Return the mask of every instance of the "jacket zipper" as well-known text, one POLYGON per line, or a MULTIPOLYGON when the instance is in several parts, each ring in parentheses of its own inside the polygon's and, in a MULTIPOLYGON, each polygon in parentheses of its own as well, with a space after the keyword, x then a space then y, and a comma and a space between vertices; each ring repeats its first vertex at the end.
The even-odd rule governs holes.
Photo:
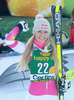
POLYGON ((48 88, 48 80, 46 83, 46 91, 48 88))

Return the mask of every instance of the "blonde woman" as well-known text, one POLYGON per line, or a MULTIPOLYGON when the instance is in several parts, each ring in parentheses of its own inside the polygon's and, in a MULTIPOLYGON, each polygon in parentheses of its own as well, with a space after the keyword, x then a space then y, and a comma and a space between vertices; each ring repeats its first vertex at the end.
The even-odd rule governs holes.
POLYGON ((58 97, 58 93, 56 85, 56 78, 58 70, 58 59, 57 57, 55 44, 53 40, 52 40, 50 36, 51 30, 50 23, 40 14, 38 14, 35 19, 33 29, 33 35, 29 40, 27 43, 27 45, 25 45, 21 42, 16 40, 14 40, 17 35, 21 30, 25 32, 28 31, 28 23, 25 21, 21 21, 20 20, 19 25, 18 25, 10 32, 5 41, 7 45, 13 49, 14 50, 22 54, 23 54, 22 58, 18 66, 19 70, 20 71, 25 70, 27 66, 28 66, 30 74, 30 82, 31 80, 27 95, 26 96, 25 100, 46 100, 44 99, 49 100, 59 100, 58 97))

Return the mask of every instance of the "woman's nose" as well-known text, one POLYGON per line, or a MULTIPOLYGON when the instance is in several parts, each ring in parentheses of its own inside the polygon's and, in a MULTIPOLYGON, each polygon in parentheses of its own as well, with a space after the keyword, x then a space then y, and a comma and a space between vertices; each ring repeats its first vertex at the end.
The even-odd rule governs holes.
POLYGON ((44 35, 44 32, 41 32, 41 35, 44 35))

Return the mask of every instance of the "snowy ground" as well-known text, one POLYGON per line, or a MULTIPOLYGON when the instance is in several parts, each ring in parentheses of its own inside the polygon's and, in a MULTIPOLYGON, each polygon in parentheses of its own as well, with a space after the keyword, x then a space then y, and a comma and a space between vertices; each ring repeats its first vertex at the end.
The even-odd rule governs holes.
MULTIPOLYGON (((18 73, 17 70, 15 70, 16 67, 21 58, 21 56, 19 55, 15 55, 17 56, 11 56, 13 57, 9 56, 5 57, 0 57, 0 100, 25 100, 25 96, 28 90, 29 84, 30 83, 29 78, 29 72, 27 68, 25 72, 18 73)), ((65 61, 63 64, 65 67, 66 68, 69 70, 74 70, 74 63, 73 65, 74 57, 74 51, 72 52, 71 50, 70 54, 68 50, 67 50, 66 54, 64 49, 63 55, 64 53, 63 58, 65 61)), ((71 87, 65 94, 65 100, 74 100, 74 78, 71 83, 71 87)))

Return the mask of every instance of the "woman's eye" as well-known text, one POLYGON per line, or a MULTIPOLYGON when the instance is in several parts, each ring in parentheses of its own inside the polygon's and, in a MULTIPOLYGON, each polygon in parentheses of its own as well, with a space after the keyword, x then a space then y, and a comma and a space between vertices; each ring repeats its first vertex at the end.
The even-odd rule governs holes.
POLYGON ((48 33, 48 31, 46 31, 43 33, 48 33))
POLYGON ((41 33, 41 31, 38 31, 38 33, 41 33))

